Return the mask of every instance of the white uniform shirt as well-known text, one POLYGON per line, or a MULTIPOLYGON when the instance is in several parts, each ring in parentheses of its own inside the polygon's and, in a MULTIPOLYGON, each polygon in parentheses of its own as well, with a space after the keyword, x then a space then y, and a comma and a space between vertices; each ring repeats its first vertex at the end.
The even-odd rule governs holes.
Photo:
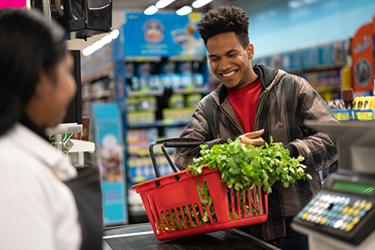
POLYGON ((56 149, 29 129, 21 125, 17 125, 9 132, 0 138, 0 249, 9 250, 74 250, 79 249, 81 241, 81 229, 79 223, 77 210, 73 195, 69 189, 60 181, 70 179, 77 175, 76 171, 64 154, 56 149))

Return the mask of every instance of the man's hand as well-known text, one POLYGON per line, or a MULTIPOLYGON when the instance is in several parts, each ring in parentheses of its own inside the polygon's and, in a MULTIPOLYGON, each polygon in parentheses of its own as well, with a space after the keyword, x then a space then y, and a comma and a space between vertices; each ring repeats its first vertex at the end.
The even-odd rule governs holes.
POLYGON ((264 133, 264 129, 262 129, 257 131, 246 133, 240 136, 240 140, 242 144, 248 145, 250 144, 254 146, 260 146, 264 144, 266 142, 260 136, 264 133))

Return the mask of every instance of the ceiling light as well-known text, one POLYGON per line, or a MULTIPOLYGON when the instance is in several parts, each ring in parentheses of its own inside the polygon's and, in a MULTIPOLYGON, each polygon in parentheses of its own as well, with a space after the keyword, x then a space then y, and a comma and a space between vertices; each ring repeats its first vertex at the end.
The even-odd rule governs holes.
POLYGON ((120 33, 118 29, 114 29, 116 30, 113 30, 110 34, 113 40, 117 39, 119 37, 120 33))
POLYGON ((303 2, 303 3, 307 4, 311 4, 317 2, 317 0, 302 0, 303 2))
POLYGON ((160 0, 154 5, 160 9, 164 8, 176 0, 160 0))
POLYGON ((189 6, 185 6, 181 8, 176 11, 176 14, 181 16, 186 15, 192 12, 192 8, 189 6))
POLYGON ((111 32, 112 33, 107 34, 97 41, 84 49, 83 50, 83 55, 86 56, 90 55, 96 51, 100 49, 107 44, 108 44, 113 40, 117 39, 120 33, 118 29, 116 29, 111 32))
POLYGON ((298 0, 292 0, 294 1, 289 1, 288 4, 290 8, 295 9, 299 8, 303 6, 303 2, 298 0))
POLYGON ((213 1, 214 0, 197 0, 193 2, 192 5, 194 8, 199 8, 213 1))
POLYGON ((144 14, 147 15, 152 15, 159 11, 158 7, 154 6, 156 5, 152 5, 150 6, 144 10, 144 14))

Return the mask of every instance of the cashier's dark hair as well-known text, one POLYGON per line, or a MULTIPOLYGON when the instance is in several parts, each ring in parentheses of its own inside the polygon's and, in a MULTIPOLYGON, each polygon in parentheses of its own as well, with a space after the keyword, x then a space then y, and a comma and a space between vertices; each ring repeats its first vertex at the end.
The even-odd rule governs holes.
POLYGON ((56 76, 56 66, 66 55, 66 47, 64 41, 64 31, 56 24, 46 19, 38 12, 22 9, 1 9, 0 12, 0 136, 6 133, 19 120, 32 96, 39 81, 39 76, 42 71, 49 75, 54 80, 56 76))
POLYGON ((236 35, 241 45, 245 48, 249 43, 248 31, 249 23, 249 18, 244 10, 240 8, 233 6, 223 6, 215 10, 210 10, 202 19, 199 24, 199 32, 205 44, 207 44, 207 40, 211 37, 218 34, 226 32, 234 32, 236 35))

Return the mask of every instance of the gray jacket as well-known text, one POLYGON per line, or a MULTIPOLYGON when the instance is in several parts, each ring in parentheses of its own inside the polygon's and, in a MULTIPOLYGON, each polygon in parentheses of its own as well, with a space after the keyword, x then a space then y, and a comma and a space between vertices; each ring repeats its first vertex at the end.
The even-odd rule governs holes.
MULTIPOLYGON (((319 171, 326 169, 338 160, 335 144, 326 134, 312 130, 304 125, 304 121, 309 119, 327 122, 338 123, 328 108, 324 101, 305 79, 285 72, 281 70, 275 70, 263 65, 255 65, 254 70, 260 78, 262 85, 262 91, 258 101, 255 125, 255 130, 266 129, 263 138, 268 142, 271 135, 274 142, 282 142, 290 151, 292 156, 303 155, 305 159, 304 163, 307 167, 306 171, 313 177, 312 181, 305 182, 301 181, 285 189, 279 181, 272 187, 273 191, 269 196, 269 218, 266 223, 252 228, 252 233, 266 240, 285 236, 285 218, 296 215, 321 188, 321 183, 319 171)), ((229 138, 234 138, 244 133, 227 96, 227 91, 224 85, 220 86, 200 101, 193 115, 192 123, 187 126, 182 133, 181 138, 192 138, 198 141, 203 141, 209 145, 225 142, 229 138)), ((192 159, 199 156, 199 148, 179 148, 175 154, 175 162, 182 169, 192 163, 192 159)))

